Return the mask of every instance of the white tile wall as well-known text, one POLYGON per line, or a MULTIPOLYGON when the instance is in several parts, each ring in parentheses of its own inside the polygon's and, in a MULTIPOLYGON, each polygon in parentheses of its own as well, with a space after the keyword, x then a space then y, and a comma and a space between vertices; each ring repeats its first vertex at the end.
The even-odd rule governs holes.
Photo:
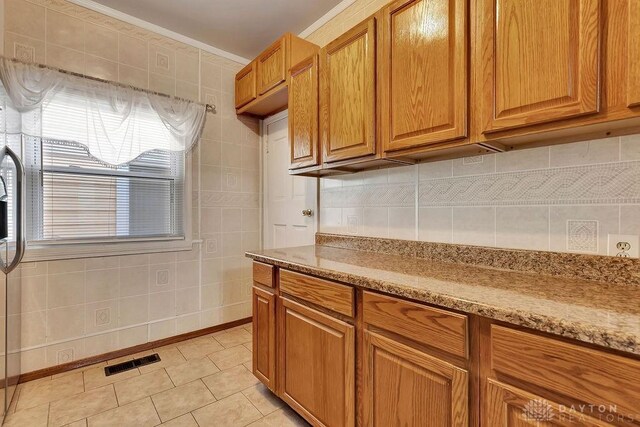
POLYGON ((251 263, 242 256, 245 250, 260 248, 260 140, 257 120, 236 117, 234 106, 234 76, 242 65, 63 0, 5 0, 4 45, 4 55, 46 64, 216 105, 217 114, 208 114, 201 141, 191 155, 193 166, 193 237, 204 241, 193 245, 192 251, 31 263, 22 265, 21 279, 9 283, 20 292, 11 292, 10 315, 19 317, 22 323, 22 371, 26 372, 211 326, 250 315, 251 263))
POLYGON ((525 249, 591 253, 607 255, 607 234, 640 234, 640 134, 459 159, 360 173, 343 177, 321 179, 320 208, 320 231, 324 232, 525 249))

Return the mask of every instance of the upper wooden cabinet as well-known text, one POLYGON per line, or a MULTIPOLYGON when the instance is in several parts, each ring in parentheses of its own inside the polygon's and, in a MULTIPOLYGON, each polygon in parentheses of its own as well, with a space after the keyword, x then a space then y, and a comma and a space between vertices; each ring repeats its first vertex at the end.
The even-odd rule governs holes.
POLYGON ((376 18, 371 18, 353 28, 324 47, 320 54, 320 130, 324 162, 332 162, 376 155, 375 105, 376 101, 376 18))
POLYGON ((468 78, 467 27, 467 0, 398 0, 383 8, 380 21, 379 40, 378 82, 380 91, 380 132, 384 153, 467 137, 467 82, 468 78))
POLYGON ((266 49, 246 67, 236 75, 235 105, 237 114, 246 113, 264 117, 287 108, 288 99, 287 92, 287 84, 289 80, 289 69, 311 55, 316 54, 318 50, 317 46, 287 32, 266 49))
POLYGON ((256 58, 257 68, 257 73, 259 78, 258 83, 258 94, 262 95, 276 86, 286 81, 286 36, 275 42, 256 58))
POLYGON ((289 113, 288 119, 290 146, 290 169, 319 165, 318 104, 318 55, 313 55, 292 68, 291 71, 288 95, 289 99, 288 103, 289 113))
POLYGON ((256 99, 257 95, 256 78, 256 63, 254 62, 249 64, 236 74, 235 81, 235 90, 236 108, 239 108, 256 99))
POLYGON ((482 132, 487 133, 554 121, 599 112, 600 60, 599 48, 601 35, 600 0, 478 0, 478 29, 480 33, 478 58, 481 75, 480 88, 481 92, 480 109, 482 132))
POLYGON ((636 0, 628 0, 629 9, 628 28, 629 29, 628 51, 629 62, 628 71, 628 93, 627 104, 629 107, 640 105, 640 3, 636 0))

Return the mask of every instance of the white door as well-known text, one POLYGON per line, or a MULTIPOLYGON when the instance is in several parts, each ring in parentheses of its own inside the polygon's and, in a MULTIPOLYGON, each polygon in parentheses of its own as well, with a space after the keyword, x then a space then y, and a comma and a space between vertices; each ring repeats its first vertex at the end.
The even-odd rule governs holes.
POLYGON ((286 111, 265 119, 263 129, 265 139, 264 150, 264 207, 265 211, 264 226, 264 248, 268 249, 297 246, 310 245, 314 244, 316 228, 318 179, 307 177, 292 176, 288 174, 289 162, 288 117, 286 111), (311 210, 311 216, 303 216, 303 210, 311 210))

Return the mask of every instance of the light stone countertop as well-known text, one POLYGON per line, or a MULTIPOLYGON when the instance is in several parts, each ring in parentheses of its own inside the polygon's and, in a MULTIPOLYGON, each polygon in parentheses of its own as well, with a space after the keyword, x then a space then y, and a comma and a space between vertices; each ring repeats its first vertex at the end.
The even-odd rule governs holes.
POLYGON ((424 302, 598 345, 640 355, 640 286, 608 283, 571 278, 558 277, 461 264, 432 261, 419 258, 316 245, 289 248, 247 252, 246 256, 255 260, 288 269, 424 302))

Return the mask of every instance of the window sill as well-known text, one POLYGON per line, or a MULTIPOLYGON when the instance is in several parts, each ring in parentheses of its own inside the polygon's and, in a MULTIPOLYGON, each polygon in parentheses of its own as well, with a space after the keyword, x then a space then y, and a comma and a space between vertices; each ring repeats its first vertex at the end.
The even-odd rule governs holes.
POLYGON ((200 240, 184 239, 178 240, 165 240, 98 243, 51 244, 27 243, 26 250, 22 262, 32 262, 58 260, 64 259, 87 258, 111 256, 126 255, 166 252, 187 251, 192 249, 194 243, 200 243, 200 240))

